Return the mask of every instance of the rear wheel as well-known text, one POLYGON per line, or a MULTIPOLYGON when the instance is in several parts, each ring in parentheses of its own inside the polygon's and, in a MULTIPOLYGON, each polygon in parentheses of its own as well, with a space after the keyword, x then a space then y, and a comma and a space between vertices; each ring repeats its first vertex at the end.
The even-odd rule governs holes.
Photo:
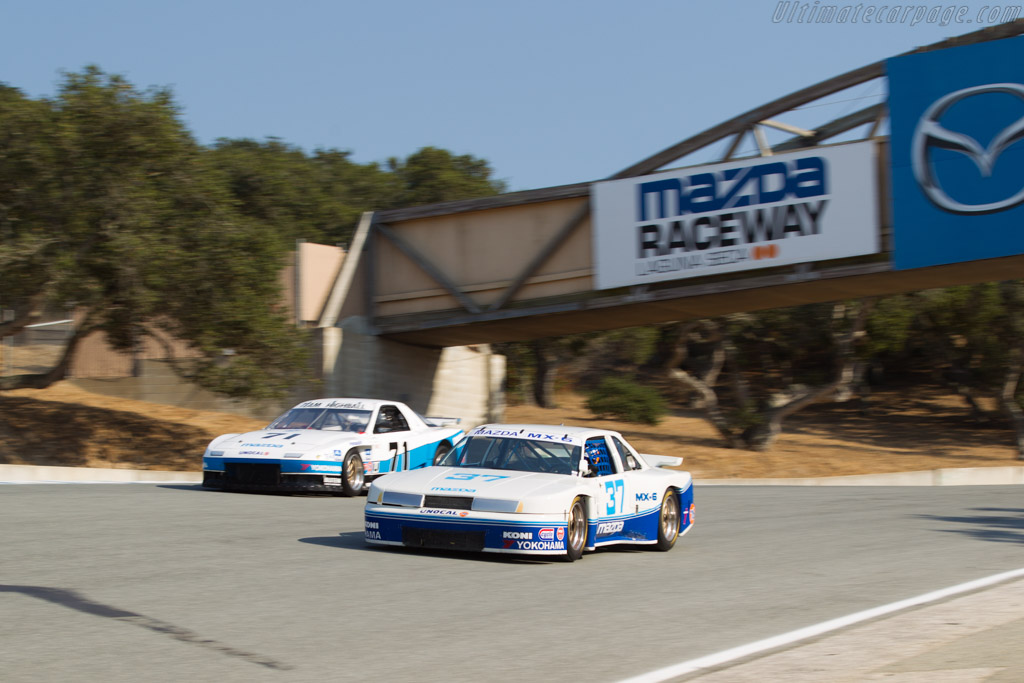
POLYGON ((581 559, 586 541, 587 527, 586 507, 583 498, 576 497, 573 502, 569 511, 566 539, 566 554, 565 559, 570 562, 581 559))
POLYGON ((350 497, 359 495, 362 492, 365 481, 365 471, 363 462, 357 450, 353 449, 348 452, 343 462, 342 471, 342 492, 344 496, 350 497))
POLYGON ((659 517, 657 547, 661 551, 667 551, 673 547, 678 537, 680 528, 680 514, 679 499, 674 489, 669 489, 664 493, 659 517))
POLYGON ((435 453, 432 463, 434 465, 436 465, 450 452, 451 448, 448 443, 442 441, 438 446, 435 453))

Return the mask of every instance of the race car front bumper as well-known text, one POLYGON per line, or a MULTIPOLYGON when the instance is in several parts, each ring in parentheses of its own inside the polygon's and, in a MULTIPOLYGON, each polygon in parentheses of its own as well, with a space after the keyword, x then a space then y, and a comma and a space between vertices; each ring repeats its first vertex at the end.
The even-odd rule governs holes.
POLYGON ((203 479, 202 486, 221 490, 283 492, 328 493, 342 493, 341 463, 306 463, 291 461, 284 463, 276 461, 261 461, 257 462, 240 460, 218 459, 211 463, 204 463, 203 479), (304 464, 306 471, 301 471, 304 464))
POLYGON ((436 549, 547 555, 560 555, 566 552, 567 523, 564 516, 558 517, 521 514, 513 515, 462 510, 396 507, 369 503, 365 510, 365 538, 368 543, 374 544, 436 549))

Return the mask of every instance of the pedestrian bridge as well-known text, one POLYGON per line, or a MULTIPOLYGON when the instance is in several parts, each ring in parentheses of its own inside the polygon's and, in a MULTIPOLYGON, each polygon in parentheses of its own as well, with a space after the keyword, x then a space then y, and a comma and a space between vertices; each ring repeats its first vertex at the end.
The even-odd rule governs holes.
MULTIPOLYGON (((673 167, 766 158, 789 152, 863 140, 873 147, 878 162, 874 202, 878 247, 873 253, 711 275, 599 289, 597 285, 592 207, 595 184, 585 183, 364 215, 345 264, 324 309, 320 327, 329 327, 355 315, 366 321, 371 334, 419 346, 443 347, 538 338, 621 327, 710 317, 731 313, 888 294, 944 286, 1015 278, 1024 273, 1024 255, 904 270, 894 269, 892 257, 892 221, 887 162, 889 153, 888 112, 885 97, 886 62, 879 61, 780 98, 688 138, 617 173, 611 179, 635 178, 673 167), (837 103, 849 111, 851 101, 855 110, 814 123, 802 123, 815 110, 834 111, 837 103), (874 98, 862 94, 876 86, 874 98)), ((1012 37, 1024 32, 1023 19, 913 50, 918 53, 1012 37)), ((772 254, 773 247, 759 247, 754 257, 772 254)))

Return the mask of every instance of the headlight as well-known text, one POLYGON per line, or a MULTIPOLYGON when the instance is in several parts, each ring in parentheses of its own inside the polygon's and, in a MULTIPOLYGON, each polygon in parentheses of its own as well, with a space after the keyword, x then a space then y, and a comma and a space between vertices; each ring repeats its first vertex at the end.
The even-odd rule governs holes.
POLYGON ((410 507, 421 507, 423 503, 423 494, 412 494, 389 491, 385 491, 381 497, 381 503, 384 505, 390 505, 410 507))
POLYGON ((224 455, 224 451, 208 451, 207 455, 211 457, 221 457, 224 455))
POLYGON ((521 512, 523 506, 521 501, 511 500, 480 498, 478 497, 473 499, 472 510, 485 512, 508 513, 517 513, 521 512))
POLYGON ((282 457, 287 458, 301 458, 303 454, 301 453, 287 453, 282 457))

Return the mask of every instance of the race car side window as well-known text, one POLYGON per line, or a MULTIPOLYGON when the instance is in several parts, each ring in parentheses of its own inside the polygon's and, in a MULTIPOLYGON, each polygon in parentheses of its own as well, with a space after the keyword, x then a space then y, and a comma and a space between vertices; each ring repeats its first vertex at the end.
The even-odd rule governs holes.
POLYGON ((610 458, 613 464, 613 469, 617 472, 626 472, 629 468, 624 466, 625 459, 613 442, 613 438, 610 436, 606 436, 606 442, 608 446, 610 458))
POLYGON ((387 433, 403 431, 408 431, 409 427, 407 422, 397 407, 392 405, 383 405, 380 409, 374 428, 374 433, 387 433))
POLYGON ((612 438, 613 443, 619 454, 620 458, 625 470, 638 470, 642 469, 642 465, 625 444, 615 437, 612 438))
POLYGON ((591 470, 595 476, 605 476, 615 474, 616 470, 612 463, 612 459, 605 440, 603 437, 595 437, 587 440, 585 446, 585 454, 591 466, 591 470))

